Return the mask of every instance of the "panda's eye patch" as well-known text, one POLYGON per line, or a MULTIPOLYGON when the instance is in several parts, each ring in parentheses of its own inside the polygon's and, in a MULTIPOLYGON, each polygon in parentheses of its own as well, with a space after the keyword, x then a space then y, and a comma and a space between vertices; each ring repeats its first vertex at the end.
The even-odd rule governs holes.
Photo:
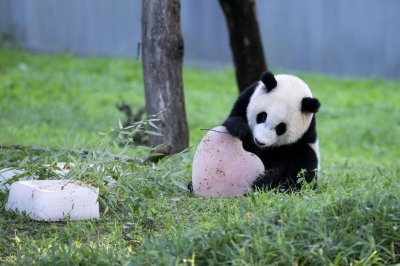
POLYGON ((277 125, 275 129, 276 130, 276 134, 279 136, 285 133, 287 128, 286 129, 286 125, 285 123, 281 123, 277 125))
POLYGON ((262 112, 258 114, 256 118, 256 120, 257 124, 264 123, 266 121, 267 117, 267 113, 266 112, 262 112))

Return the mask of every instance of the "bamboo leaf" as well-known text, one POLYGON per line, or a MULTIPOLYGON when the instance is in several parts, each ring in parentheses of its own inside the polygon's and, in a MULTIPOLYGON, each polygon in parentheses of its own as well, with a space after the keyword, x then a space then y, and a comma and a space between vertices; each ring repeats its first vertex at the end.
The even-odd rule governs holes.
POLYGON ((149 135, 156 136, 164 136, 160 133, 155 131, 145 130, 144 132, 149 135))

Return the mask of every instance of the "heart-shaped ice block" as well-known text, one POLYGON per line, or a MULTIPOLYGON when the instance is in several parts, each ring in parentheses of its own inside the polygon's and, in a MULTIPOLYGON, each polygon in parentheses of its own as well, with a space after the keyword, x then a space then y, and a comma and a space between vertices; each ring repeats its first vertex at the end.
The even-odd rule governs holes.
POLYGON ((222 196, 243 195, 250 189, 253 182, 256 178, 264 172, 264 167, 262 162, 255 154, 245 151, 243 148, 241 140, 228 134, 227 129, 223 126, 219 126, 209 131, 203 138, 198 147, 194 157, 192 169, 192 180, 193 192, 198 195, 215 197, 222 196))

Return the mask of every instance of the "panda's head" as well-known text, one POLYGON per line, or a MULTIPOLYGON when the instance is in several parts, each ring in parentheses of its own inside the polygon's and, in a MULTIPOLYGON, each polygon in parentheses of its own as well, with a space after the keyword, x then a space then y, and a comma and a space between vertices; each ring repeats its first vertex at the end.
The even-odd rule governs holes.
POLYGON ((314 98, 308 86, 300 78, 290 75, 275 75, 267 71, 262 77, 249 101, 246 112, 249 125, 254 138, 254 142, 259 148, 275 147, 294 143, 300 139, 310 126, 314 114, 318 111, 320 104, 318 100, 314 98))

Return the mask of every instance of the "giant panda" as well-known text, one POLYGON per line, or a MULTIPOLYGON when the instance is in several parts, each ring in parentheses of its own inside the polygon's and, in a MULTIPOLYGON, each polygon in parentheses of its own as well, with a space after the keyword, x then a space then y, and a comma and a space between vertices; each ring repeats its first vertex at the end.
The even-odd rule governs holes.
POLYGON ((300 178, 304 178, 308 183, 316 179, 320 161, 319 148, 316 127, 316 115, 321 103, 314 97, 306 83, 296 76, 283 74, 274 76, 271 72, 266 72, 261 76, 261 80, 253 84, 241 93, 235 103, 228 117, 223 124, 229 133, 241 140, 245 150, 258 156, 264 164, 265 173, 252 183, 252 188, 276 188, 282 191, 295 191, 301 188, 300 178))
POLYGON ((193 163, 192 183, 187 187, 196 194, 206 196, 231 195, 245 194, 248 189, 277 189, 282 192, 296 191, 301 188, 300 176, 308 182, 313 181, 319 168, 319 149, 316 128, 316 119, 315 114, 320 106, 318 99, 314 98, 307 84, 295 76, 282 74, 274 76, 271 72, 267 72, 262 75, 260 80, 251 85, 240 94, 227 118, 220 127, 215 128, 205 136, 197 149, 193 163))

